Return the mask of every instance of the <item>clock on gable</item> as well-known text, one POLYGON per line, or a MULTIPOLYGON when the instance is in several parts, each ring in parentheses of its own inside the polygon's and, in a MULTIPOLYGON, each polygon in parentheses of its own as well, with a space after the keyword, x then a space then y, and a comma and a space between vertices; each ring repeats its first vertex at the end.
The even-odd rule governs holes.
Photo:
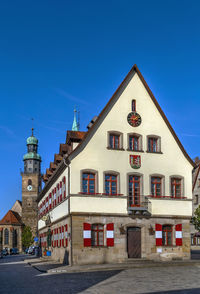
POLYGON ((127 117, 127 120, 130 125, 134 127, 136 127, 140 125, 142 120, 140 115, 136 112, 136 100, 132 100, 132 112, 129 113, 127 117))

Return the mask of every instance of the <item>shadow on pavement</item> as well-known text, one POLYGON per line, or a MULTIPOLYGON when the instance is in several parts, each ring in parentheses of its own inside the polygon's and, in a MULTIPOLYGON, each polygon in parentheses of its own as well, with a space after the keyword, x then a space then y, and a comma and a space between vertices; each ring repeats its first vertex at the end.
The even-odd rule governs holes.
POLYGON ((189 289, 174 290, 168 291, 164 291, 152 292, 148 293, 150 292, 146 292, 149 294, 191 294, 189 293, 194 294, 200 293, 200 288, 191 288, 189 289))
MULTIPOLYGON (((45 276, 46 283, 48 283, 48 279, 49 281, 49 288, 48 293, 54 293, 56 292, 51 291, 51 287, 52 277, 53 279, 53 283, 55 288, 57 282, 59 286, 59 289, 61 284, 62 286, 59 293, 72 294, 76 294, 88 289, 89 288, 116 275, 121 272, 120 270, 116 270, 114 271, 108 271, 94 272, 74 273, 66 274, 52 275, 54 276, 50 275, 45 276)), ((43 277, 42 282, 44 278, 44 277, 43 277)), ((41 292, 41 287, 40 290, 41 292)))

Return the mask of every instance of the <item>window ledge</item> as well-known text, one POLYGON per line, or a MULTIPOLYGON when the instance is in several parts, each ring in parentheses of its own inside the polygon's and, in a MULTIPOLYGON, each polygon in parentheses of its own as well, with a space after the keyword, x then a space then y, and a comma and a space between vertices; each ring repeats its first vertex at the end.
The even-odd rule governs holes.
POLYGON ((125 151, 125 149, 123 148, 115 148, 107 147, 108 150, 123 151, 125 151))
MULTIPOLYGON (((189 200, 188 198, 183 196, 181 197, 166 196, 158 196, 148 195, 145 197, 149 198, 161 200, 161 199, 170 200, 189 200)), ((189 199, 191 200, 193 199, 189 199)))
POLYGON ((155 152, 146 150, 148 151, 145 152, 155 154, 163 154, 163 152, 159 151, 155 152))
POLYGON ((145 151, 141 150, 133 150, 128 148, 125 150, 135 152, 142 152, 143 153, 145 151))

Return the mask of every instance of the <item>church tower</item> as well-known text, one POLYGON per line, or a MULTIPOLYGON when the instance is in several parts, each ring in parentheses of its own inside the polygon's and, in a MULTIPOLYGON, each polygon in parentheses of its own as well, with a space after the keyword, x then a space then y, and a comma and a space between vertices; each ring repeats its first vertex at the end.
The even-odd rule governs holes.
POLYGON ((21 173, 22 177, 22 221, 26 226, 30 226, 34 237, 37 235, 37 224, 38 218, 37 199, 38 195, 41 190, 41 156, 37 152, 38 146, 38 142, 37 138, 33 134, 33 128, 32 130, 32 134, 27 140, 27 146, 28 152, 24 155, 23 159, 24 163, 24 172, 21 173))

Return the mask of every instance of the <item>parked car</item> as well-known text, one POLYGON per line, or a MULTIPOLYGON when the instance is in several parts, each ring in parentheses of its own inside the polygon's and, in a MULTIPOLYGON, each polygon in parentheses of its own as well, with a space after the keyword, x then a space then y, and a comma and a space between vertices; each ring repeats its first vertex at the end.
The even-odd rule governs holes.
POLYGON ((11 248, 10 251, 10 255, 14 255, 19 254, 18 248, 11 248))
POLYGON ((2 252, 3 256, 4 256, 8 255, 8 251, 5 249, 3 249, 2 252))

